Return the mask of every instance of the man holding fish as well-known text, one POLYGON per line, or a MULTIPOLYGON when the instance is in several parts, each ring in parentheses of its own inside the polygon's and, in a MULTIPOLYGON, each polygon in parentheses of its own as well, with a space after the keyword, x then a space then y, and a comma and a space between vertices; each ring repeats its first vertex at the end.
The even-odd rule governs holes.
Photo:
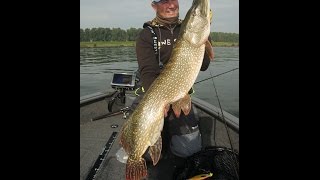
POLYGON ((166 141, 162 142, 162 136, 167 137, 164 132, 168 133, 169 147, 171 153, 179 157, 185 158, 201 150, 201 135, 199 130, 198 121, 191 103, 192 86, 200 70, 203 71, 207 69, 214 56, 213 50, 210 41, 210 25, 211 17, 210 4, 209 0, 194 0, 192 6, 183 21, 179 19, 179 4, 178 0, 153 0, 151 4, 156 13, 156 17, 150 21, 143 24, 144 28, 139 35, 136 42, 136 51, 140 74, 141 88, 144 93, 139 96, 134 104, 134 111, 122 128, 121 132, 120 143, 125 150, 129 157, 126 166, 126 179, 140 179, 147 176, 147 171, 145 161, 142 156, 147 150, 155 166, 160 158, 162 146, 166 145, 166 141))

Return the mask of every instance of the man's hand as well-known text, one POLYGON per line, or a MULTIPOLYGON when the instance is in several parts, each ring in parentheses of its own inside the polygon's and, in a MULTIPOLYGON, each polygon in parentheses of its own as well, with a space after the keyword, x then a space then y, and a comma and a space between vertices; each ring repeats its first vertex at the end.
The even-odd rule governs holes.
POLYGON ((211 61, 215 60, 214 59, 214 53, 212 45, 208 39, 205 44, 205 53, 207 54, 211 61))

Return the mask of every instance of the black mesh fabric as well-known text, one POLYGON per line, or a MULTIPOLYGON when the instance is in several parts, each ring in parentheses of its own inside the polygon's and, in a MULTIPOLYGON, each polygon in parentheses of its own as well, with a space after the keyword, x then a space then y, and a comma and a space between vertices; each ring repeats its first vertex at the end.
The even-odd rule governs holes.
POLYGON ((228 148, 222 147, 210 146, 188 158, 184 166, 184 167, 177 168, 174 174, 174 180, 184 180, 193 177, 197 175, 209 173, 212 172, 213 176, 206 179, 223 180, 237 180, 239 177, 239 153, 235 152, 228 148))

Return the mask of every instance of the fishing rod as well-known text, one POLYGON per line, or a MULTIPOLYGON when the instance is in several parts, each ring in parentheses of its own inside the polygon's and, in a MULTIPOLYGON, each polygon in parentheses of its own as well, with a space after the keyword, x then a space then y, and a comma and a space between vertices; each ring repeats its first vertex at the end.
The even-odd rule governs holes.
POLYGON ((123 114, 123 118, 126 119, 127 117, 127 113, 130 109, 132 107, 128 106, 126 107, 125 107, 117 111, 108 113, 92 118, 91 121, 95 121, 100 120, 104 118, 113 116, 121 114, 123 114))
POLYGON ((228 71, 224 72, 214 76, 211 75, 211 70, 210 73, 211 77, 198 81, 193 84, 201 83, 200 82, 208 80, 221 75, 238 69, 240 68, 235 68, 233 69, 232 69, 228 71))
MULTIPOLYGON (((228 137, 230 143, 231 149, 233 153, 233 159, 234 158, 236 159, 235 155, 234 154, 235 154, 232 142, 229 131, 229 128, 226 122, 223 112, 222 108, 218 95, 213 78, 214 76, 212 76, 211 70, 210 66, 209 69, 210 75, 211 77, 206 79, 206 80, 211 79, 214 87, 217 99, 220 109, 223 121, 224 121, 224 123, 228 137)), ((237 167, 234 169, 237 177, 238 180, 239 178, 239 176, 237 170, 239 167, 239 165, 237 161, 235 161, 237 167)), ((226 73, 228 72, 226 72, 216 75, 215 77, 222 74, 226 73)), ((228 71, 229 72, 240 68, 235 68, 235 69, 228 71)), ((205 80, 202 80, 198 82, 204 81, 205 80)))

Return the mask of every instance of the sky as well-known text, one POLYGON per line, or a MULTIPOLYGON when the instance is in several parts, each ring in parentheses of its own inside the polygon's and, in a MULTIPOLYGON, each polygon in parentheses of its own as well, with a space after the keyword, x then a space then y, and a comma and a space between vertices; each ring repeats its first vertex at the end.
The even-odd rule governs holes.
MULTIPOLYGON (((155 16, 155 12, 151 6, 151 0, 80 0, 80 28, 84 29, 87 28, 96 28, 100 27, 107 28, 120 28, 125 30, 131 28, 142 28, 143 23, 147 21, 152 20, 155 16)), ((211 28, 211 32, 216 32, 239 33, 239 0, 210 0, 211 9, 213 10, 213 18, 211 28)), ((180 13, 179 18, 183 20, 185 16, 192 3, 192 0, 179 0, 180 13)))

